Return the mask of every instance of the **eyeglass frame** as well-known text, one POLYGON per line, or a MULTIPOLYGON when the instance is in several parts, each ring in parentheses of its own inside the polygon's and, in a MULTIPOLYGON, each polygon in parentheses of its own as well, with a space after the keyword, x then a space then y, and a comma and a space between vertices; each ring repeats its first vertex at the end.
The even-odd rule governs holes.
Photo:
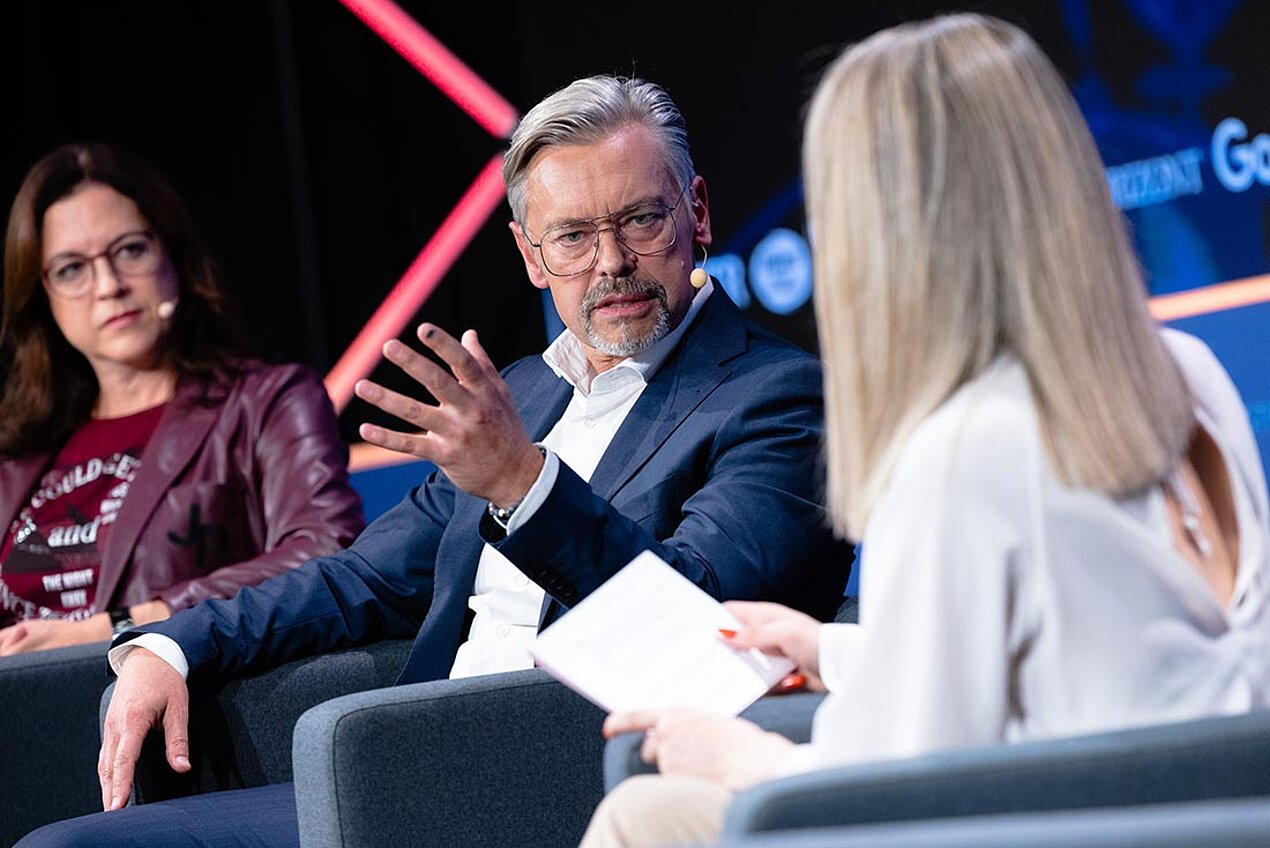
POLYGON ((561 224, 544 231, 543 238, 551 231, 571 226, 594 225, 600 221, 610 221, 609 227, 596 227, 593 243, 593 256, 587 266, 581 270, 565 274, 556 273, 549 268, 542 248, 543 242, 533 242, 525 225, 520 224, 527 243, 538 250, 544 270, 552 276, 563 278, 577 276, 591 271, 598 261, 600 235, 606 231, 613 232, 615 238, 623 247, 640 256, 654 256, 670 250, 677 242, 677 220, 674 212, 681 206, 687 194, 687 188, 683 187, 677 194, 677 202, 672 206, 665 206, 673 224, 671 241, 657 250, 645 253, 631 247, 623 238, 613 219, 631 212, 651 202, 664 203, 659 197, 656 201, 647 201, 635 204, 613 213, 561 224))
POLYGON ((59 289, 58 285, 49 278, 54 262, 41 269, 40 276, 47 290, 65 300, 75 300, 83 297, 97 280, 96 260, 104 258, 114 276, 131 278, 153 273, 162 261, 162 245, 156 234, 150 230, 142 229, 123 233, 111 240, 104 250, 90 255, 71 252, 57 255, 54 261, 63 256, 86 262, 89 269, 88 282, 82 289, 71 294, 59 289), (155 248, 154 253, 157 258, 155 268, 144 271, 120 271, 111 252, 125 239, 143 235, 155 248))

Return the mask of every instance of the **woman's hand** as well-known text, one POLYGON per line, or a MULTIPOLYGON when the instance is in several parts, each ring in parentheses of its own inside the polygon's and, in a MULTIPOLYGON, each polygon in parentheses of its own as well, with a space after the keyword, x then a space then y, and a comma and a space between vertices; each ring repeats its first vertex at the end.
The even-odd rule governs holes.
POLYGON ((103 614, 97 614, 86 619, 74 621, 63 619, 33 619, 22 621, 0 630, 0 656, 9 656, 32 651, 62 647, 85 643, 110 640, 111 630, 108 617, 103 614))
POLYGON ((763 651, 782 655, 794 661, 805 680, 806 689, 823 693, 825 687, 819 675, 819 635, 821 623, 812 617, 779 604, 764 602, 726 601, 723 606, 742 623, 742 627, 732 635, 725 634, 728 644, 738 648, 757 648, 763 651))
POLYGON ((607 739, 621 732, 646 731, 641 754, 645 761, 657 764, 662 774, 694 776, 716 781, 734 792, 775 776, 793 743, 778 734, 767 732, 747 720, 687 709, 665 709, 611 714, 604 723, 603 732, 607 739))
MULTIPOLYGON (((85 619, 76 620, 60 619, 31 619, 0 629, 0 657, 40 650, 108 640, 112 639, 112 627, 107 613, 97 613, 85 619)), ((170 617, 171 611, 163 600, 155 599, 134 605, 130 609, 130 616, 137 626, 162 620, 170 617)))

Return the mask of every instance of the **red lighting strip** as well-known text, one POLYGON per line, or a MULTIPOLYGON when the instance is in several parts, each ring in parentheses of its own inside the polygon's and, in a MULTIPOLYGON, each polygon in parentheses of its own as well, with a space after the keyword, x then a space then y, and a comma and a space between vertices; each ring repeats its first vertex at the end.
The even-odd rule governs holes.
POLYGON ((414 456, 393 451, 365 442, 356 442, 349 445, 349 470, 354 473, 376 470, 414 462, 424 462, 418 458, 414 456))
POLYGON ((435 289, 446 272, 480 229, 504 197, 504 187, 501 175, 502 153, 490 160, 342 356, 325 378, 326 388, 337 411, 342 411, 351 399, 355 382, 371 372, 381 357, 383 344, 397 336, 435 289))
POLYGON ((1151 313, 1159 321, 1167 321, 1247 306, 1270 301, 1270 275, 1262 275, 1209 286, 1199 289, 1154 297, 1151 301, 1151 313))
POLYGON ((389 0, 340 0, 346 7, 492 135, 503 140, 510 135, 518 120, 518 113, 509 103, 397 5, 389 0))

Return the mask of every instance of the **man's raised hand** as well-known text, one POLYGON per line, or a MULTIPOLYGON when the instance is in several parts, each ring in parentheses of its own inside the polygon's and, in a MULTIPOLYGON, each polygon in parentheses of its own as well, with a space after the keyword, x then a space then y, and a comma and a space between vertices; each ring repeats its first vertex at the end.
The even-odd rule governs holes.
POLYGON ((358 431, 367 442, 435 463, 458 488, 506 508, 522 499, 539 475, 544 460, 524 429, 507 386, 479 342, 475 330, 465 331, 461 342, 434 325, 425 322, 417 328, 418 338, 448 366, 448 370, 396 340, 385 343, 383 354, 437 399, 437 405, 421 402, 367 380, 358 381, 354 389, 358 397, 418 429, 413 432, 402 432, 364 423, 358 431))

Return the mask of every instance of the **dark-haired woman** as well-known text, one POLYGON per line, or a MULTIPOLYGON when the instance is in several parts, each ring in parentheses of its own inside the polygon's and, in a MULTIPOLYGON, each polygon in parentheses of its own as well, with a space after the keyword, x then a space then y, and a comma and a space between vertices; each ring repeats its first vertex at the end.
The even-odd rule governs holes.
POLYGON ((29 170, 12 207, 6 237, 2 336, 7 373, 0 409, 0 656, 105 639, 132 624, 157 620, 206 598, 224 596, 349 543, 363 525, 360 502, 348 483, 347 454, 324 386, 308 368, 246 360, 210 257, 177 193, 149 164, 115 147, 75 144, 55 149, 29 170))

